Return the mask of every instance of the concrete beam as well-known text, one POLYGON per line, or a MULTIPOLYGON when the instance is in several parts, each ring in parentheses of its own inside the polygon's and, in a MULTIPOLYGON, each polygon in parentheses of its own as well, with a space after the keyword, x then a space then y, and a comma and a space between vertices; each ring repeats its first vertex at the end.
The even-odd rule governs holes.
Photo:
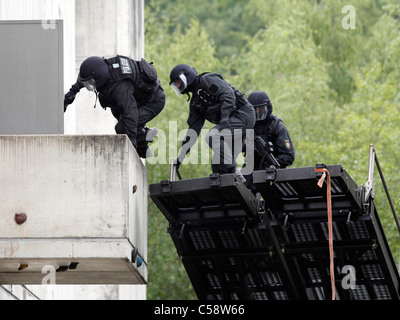
POLYGON ((12 283, 15 278, 21 284, 38 283, 38 274, 47 263, 56 268, 78 262, 78 268, 74 269, 69 280, 66 272, 56 283, 77 283, 81 284, 104 283, 108 284, 145 283, 147 278, 147 174, 144 166, 126 135, 71 136, 61 135, 8 135, 0 137, 0 283, 12 283), (131 255, 136 248, 144 263, 139 267, 131 255), (114 271, 120 271, 121 264, 125 268, 127 279, 123 280, 120 275, 113 279, 114 271), (107 267, 110 274, 101 281, 101 267, 107 267), (17 221, 16 214, 25 214, 27 220, 17 221), (82 269, 90 276, 85 280, 84 273, 77 276, 82 269), (24 269, 18 270, 21 265, 28 265, 24 269), (29 281, 29 271, 33 275, 29 281), (127 261, 130 266, 126 269, 127 261))

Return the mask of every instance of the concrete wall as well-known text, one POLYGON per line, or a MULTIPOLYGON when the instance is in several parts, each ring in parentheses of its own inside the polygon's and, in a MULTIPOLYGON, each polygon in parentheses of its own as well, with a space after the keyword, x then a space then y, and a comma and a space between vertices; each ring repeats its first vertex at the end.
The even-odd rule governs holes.
MULTIPOLYGON (((0 136, 0 213, 2 218, 0 222, 0 234, 2 238, 52 238, 77 237, 100 238, 133 238, 135 230, 130 228, 129 222, 130 214, 141 225, 145 225, 146 221, 141 212, 147 211, 147 201, 143 201, 147 193, 147 176, 145 168, 126 135, 78 135, 0 136), (18 212, 25 212, 29 218, 23 228, 15 223, 13 214, 18 212), (137 191, 133 194, 132 187, 137 186, 137 191)), ((142 245, 141 252, 145 251, 146 247, 142 245)))
POLYGON ((54 270, 77 262, 79 267, 54 274, 54 282, 58 284, 144 284, 147 280, 147 175, 143 164, 126 135, 92 135, 82 136, 76 135, 0 136, 0 284, 40 284, 44 279, 43 267, 52 266, 54 270), (141 265, 132 257, 132 252, 136 247, 143 261, 141 265), (22 224, 18 224, 14 217, 23 212, 27 218, 22 224))

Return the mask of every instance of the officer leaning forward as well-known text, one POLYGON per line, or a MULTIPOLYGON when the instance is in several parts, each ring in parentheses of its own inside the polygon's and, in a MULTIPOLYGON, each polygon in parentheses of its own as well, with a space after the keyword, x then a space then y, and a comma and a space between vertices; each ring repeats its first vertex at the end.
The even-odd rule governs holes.
POLYGON ((127 134, 130 140, 137 151, 140 157, 145 158, 152 155, 147 143, 152 141, 158 132, 157 128, 150 128, 145 127, 146 123, 153 119, 161 112, 165 105, 165 95, 162 88, 155 69, 152 64, 143 59, 136 61, 127 57, 119 56, 108 59, 97 57, 89 57, 82 63, 77 81, 65 96, 64 103, 64 113, 66 110, 67 106, 73 102, 77 93, 84 87, 88 90, 98 93, 99 100, 103 108, 110 108, 113 115, 118 121, 115 127, 116 134, 127 134))
POLYGON ((246 182, 237 166, 236 157, 240 152, 246 129, 252 129, 255 123, 255 114, 254 109, 245 97, 236 89, 227 82, 223 78, 220 74, 212 73, 203 73, 197 76, 197 71, 192 67, 185 64, 180 64, 173 68, 170 74, 170 85, 178 95, 193 93, 190 101, 188 122, 188 129, 185 140, 182 143, 182 149, 176 161, 178 167, 181 163, 197 139, 206 120, 216 125, 206 134, 206 141, 213 151, 212 166, 212 172, 221 174, 228 173, 235 173, 239 180, 246 182), (239 147, 236 149, 236 140, 239 140, 239 147))
MULTIPOLYGON (((271 166, 283 169, 293 164, 295 157, 295 153, 292 141, 288 131, 281 119, 273 114, 273 107, 268 95, 262 91, 255 91, 249 95, 248 100, 254 107, 256 115, 256 122, 254 128, 254 135, 255 141, 254 146, 254 150, 245 150, 250 154, 246 154, 246 159, 250 156, 254 157, 254 170, 263 170, 271 166)), ((253 190, 252 179, 252 174, 244 176, 247 180, 246 185, 253 190)))

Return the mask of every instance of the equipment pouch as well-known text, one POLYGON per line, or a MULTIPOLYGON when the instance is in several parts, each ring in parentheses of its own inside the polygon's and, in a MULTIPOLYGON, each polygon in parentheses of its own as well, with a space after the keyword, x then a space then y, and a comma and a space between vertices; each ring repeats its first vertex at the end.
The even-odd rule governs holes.
POLYGON ((149 93, 154 89, 158 82, 157 80, 158 78, 156 69, 154 67, 152 61, 151 63, 147 62, 143 57, 139 63, 138 62, 140 73, 139 89, 143 90, 145 92, 149 93))

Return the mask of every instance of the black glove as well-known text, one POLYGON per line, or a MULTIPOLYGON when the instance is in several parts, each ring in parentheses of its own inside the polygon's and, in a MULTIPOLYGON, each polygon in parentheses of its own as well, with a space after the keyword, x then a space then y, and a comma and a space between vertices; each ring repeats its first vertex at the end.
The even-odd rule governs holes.
POLYGON ((230 120, 223 120, 222 122, 222 119, 219 125, 220 129, 220 131, 221 131, 225 129, 230 129, 231 127, 229 121, 230 120))
POLYGON ((64 112, 66 112, 67 106, 72 103, 75 99, 76 95, 76 93, 72 91, 70 91, 65 95, 64 102, 64 112))

